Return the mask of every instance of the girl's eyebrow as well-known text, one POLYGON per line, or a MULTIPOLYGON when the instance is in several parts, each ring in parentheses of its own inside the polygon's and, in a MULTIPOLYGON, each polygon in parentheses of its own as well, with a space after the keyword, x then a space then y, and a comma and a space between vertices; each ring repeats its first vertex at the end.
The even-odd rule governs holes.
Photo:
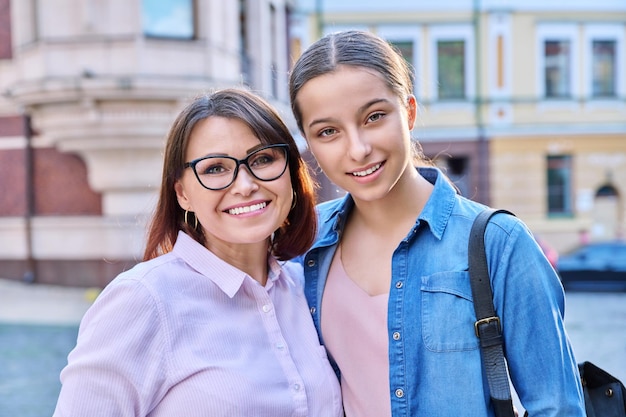
MULTIPOLYGON (((368 108, 375 104, 382 103, 389 103, 390 101, 385 98, 376 98, 369 101, 363 105, 358 108, 359 113, 365 112, 368 108)), ((325 117, 327 118, 313 119, 308 125, 309 129, 316 124, 327 123, 335 120, 331 117, 325 117)))
POLYGON ((359 112, 363 112, 367 110, 370 107, 375 104, 382 103, 389 103, 389 100, 385 98, 375 98, 377 99, 373 99, 366 103, 358 109, 359 112))

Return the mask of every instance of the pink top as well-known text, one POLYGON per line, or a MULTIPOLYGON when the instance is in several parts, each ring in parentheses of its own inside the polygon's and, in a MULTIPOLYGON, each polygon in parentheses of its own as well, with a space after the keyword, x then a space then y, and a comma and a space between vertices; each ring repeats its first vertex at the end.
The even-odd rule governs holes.
POLYGON ((321 325, 324 343, 341 370, 341 387, 346 417, 354 417, 375 416, 380 417, 391 416, 389 377, 387 317, 388 294, 370 296, 347 276, 341 261, 340 249, 338 248, 331 265, 322 300, 321 317, 321 325))
POLYGON ((77 345, 68 358, 69 363, 61 373, 62 387, 54 417, 133 416, 183 416, 187 417, 248 416, 272 417, 289 416, 340 417, 342 413, 339 384, 316 334, 303 292, 302 266, 293 263, 279 264, 273 257, 268 258, 271 271, 265 287, 241 271, 218 258, 181 231, 172 252, 139 265, 119 276, 106 287, 82 320, 77 345))

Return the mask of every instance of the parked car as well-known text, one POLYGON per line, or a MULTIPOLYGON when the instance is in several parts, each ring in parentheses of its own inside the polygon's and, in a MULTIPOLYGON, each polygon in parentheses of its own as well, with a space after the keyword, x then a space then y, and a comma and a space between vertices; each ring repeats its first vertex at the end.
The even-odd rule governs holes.
POLYGON ((557 263, 557 269, 565 289, 578 290, 589 290, 593 291, 600 290, 626 291, 626 241, 616 240, 614 241, 591 243, 582 246, 567 254, 561 255, 557 263))

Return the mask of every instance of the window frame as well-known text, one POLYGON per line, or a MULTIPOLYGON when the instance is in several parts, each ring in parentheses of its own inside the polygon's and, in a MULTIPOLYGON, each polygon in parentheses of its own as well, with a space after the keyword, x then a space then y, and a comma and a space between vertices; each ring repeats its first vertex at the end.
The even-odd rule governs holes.
POLYGON ((473 26, 468 24, 443 25, 433 26, 430 29, 430 41, 427 60, 430 64, 430 72, 429 82, 430 98, 438 105, 444 105, 472 104, 475 99, 475 73, 476 69, 475 46, 475 36, 473 26), (438 43, 441 41, 458 41, 462 40, 465 44, 464 52, 465 66, 464 82, 465 86, 463 99, 448 99, 440 100, 438 90, 439 71, 438 64, 438 43))
POLYGON ((423 77, 418 77, 419 74, 423 73, 422 45, 421 32, 421 27, 417 25, 382 25, 377 28, 377 34, 386 40, 392 43, 397 42, 412 42, 413 48, 413 54, 411 58, 414 74, 414 89, 413 93, 418 101, 422 101, 424 88, 423 83, 423 77))
POLYGON ((546 212, 549 217, 570 217, 574 215, 573 182, 573 156, 569 154, 548 154, 546 157, 546 212), (560 202, 564 210, 560 211, 553 209, 551 202, 554 193, 551 193, 551 189, 559 184, 554 185, 549 182, 551 177, 550 172, 559 170, 567 172, 564 179, 564 184, 561 185, 562 189, 560 194, 562 197, 560 202), (555 168, 551 168, 551 160, 559 160, 559 164, 564 165, 564 167, 555 168))
POLYGON ((537 31, 536 45, 537 55, 536 77, 537 83, 537 88, 536 92, 539 100, 544 102, 553 103, 575 103, 580 97, 579 83, 580 75, 579 65, 580 61, 579 52, 579 41, 577 27, 573 24, 539 24, 537 31), (568 41, 570 45, 569 64, 570 75, 569 82, 569 95, 566 97, 547 97, 545 88, 546 84, 545 73, 546 62, 545 55, 545 41, 568 41))
POLYGON ((623 25, 617 24, 593 24, 585 26, 584 31, 585 55, 585 85, 584 95, 587 101, 598 102, 613 102, 617 101, 626 94, 625 88, 626 84, 626 59, 623 52, 624 48, 624 32, 623 25), (597 40, 610 40, 615 41, 615 91, 613 96, 597 96, 593 94, 593 42, 597 40))

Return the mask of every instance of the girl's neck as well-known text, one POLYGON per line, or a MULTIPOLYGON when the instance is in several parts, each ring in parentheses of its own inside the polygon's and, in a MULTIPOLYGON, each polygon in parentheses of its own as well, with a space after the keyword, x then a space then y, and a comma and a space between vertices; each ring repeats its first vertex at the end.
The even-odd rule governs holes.
POLYGON ((402 176, 392 189, 382 198, 371 201, 355 200, 355 207, 350 217, 365 227, 383 232, 399 229, 406 232, 413 224, 423 209, 431 194, 433 186, 417 172, 417 170, 411 167, 402 176))

